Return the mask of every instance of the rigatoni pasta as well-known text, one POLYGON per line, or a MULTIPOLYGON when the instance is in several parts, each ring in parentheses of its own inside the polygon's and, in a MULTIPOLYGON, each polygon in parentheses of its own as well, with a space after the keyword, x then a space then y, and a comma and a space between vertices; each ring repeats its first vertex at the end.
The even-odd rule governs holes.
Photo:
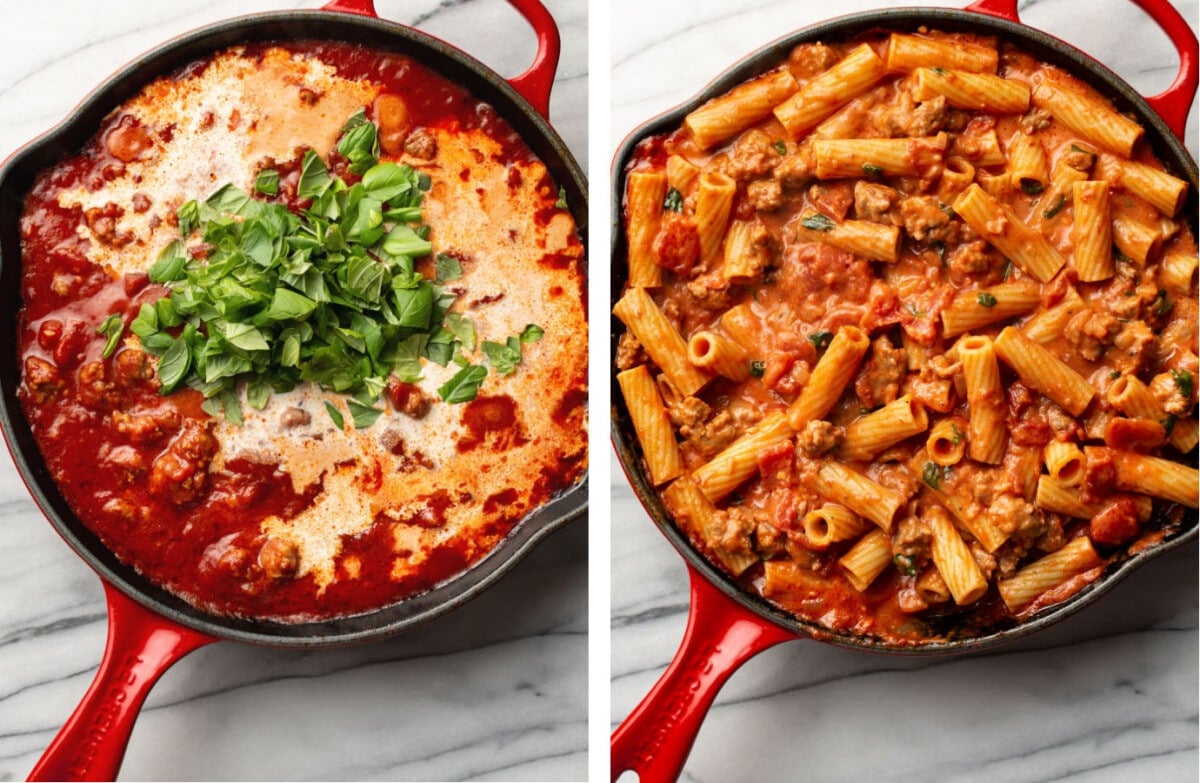
MULTIPOLYGON (((644 365, 658 381, 683 472, 660 485, 688 535, 743 586, 808 622, 892 641, 925 641, 947 628, 957 635, 1016 619, 1063 599, 1098 576, 1099 566, 1183 527, 1182 508, 1197 505, 1196 221, 1177 202, 1193 196, 1189 185, 1161 165, 1104 97, 1022 51, 974 35, 921 32, 801 45, 786 62, 798 86, 755 120, 728 121, 731 103, 721 97, 689 114, 685 126, 642 145, 626 173, 663 174, 670 189, 651 248, 663 272, 660 287, 627 284, 614 312, 636 339, 619 338, 617 364, 622 375, 644 365), (727 113, 723 131, 690 119, 727 113), (703 188, 722 194, 712 210, 703 188), (638 312, 658 326, 637 325, 638 312), (1040 88, 1053 83, 1062 100, 1040 88)), ((730 93, 765 95, 775 70, 730 93)))

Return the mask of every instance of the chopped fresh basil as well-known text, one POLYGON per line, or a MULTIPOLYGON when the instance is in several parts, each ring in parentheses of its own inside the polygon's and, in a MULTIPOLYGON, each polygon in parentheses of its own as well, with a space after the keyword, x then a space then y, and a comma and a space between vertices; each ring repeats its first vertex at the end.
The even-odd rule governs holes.
POLYGON ((787 154, 787 150, 786 143, 782 140, 777 140, 772 144, 777 153, 782 156, 787 154))
POLYGON ((801 220, 801 225, 805 228, 816 231, 825 232, 832 230, 836 224, 829 218, 823 214, 819 213, 814 213, 801 220))
POLYGON ((279 175, 277 171, 273 169, 265 169, 259 172, 255 182, 255 191, 269 196, 274 196, 278 194, 279 190, 279 175))
POLYGON ((939 67, 934 67, 930 69, 933 73, 943 76, 947 75, 947 71, 943 68, 939 67))
POLYGON ((996 297, 990 293, 985 291, 979 293, 977 297, 977 302, 982 306, 990 308, 995 306, 997 303, 996 297))
POLYGON ((460 262, 452 256, 442 253, 437 256, 435 264, 435 282, 440 283, 461 279, 463 273, 460 262))
POLYGON ((345 425, 343 416, 339 409, 334 406, 331 402, 327 401, 324 404, 331 419, 338 428, 343 430, 345 425))
POLYGON ((917 574, 916 566, 913 558, 909 556, 898 554, 893 557, 893 562, 896 567, 902 574, 910 576, 917 574))
POLYGON ((1165 419, 1160 422, 1164 428, 1166 436, 1169 438, 1172 434, 1178 418, 1173 414, 1171 414, 1165 419))
POLYGON ((865 163, 861 166, 864 172, 869 178, 880 178, 884 173, 883 168, 877 165, 869 163, 865 163))
POLYGON ((665 210, 673 211, 679 213, 683 212, 683 197, 679 190, 672 187, 668 191, 663 204, 665 210))
POLYGON ((462 369, 438 389, 438 393, 442 400, 448 403, 454 403, 467 402, 475 398, 481 385, 487 374, 487 368, 481 365, 472 365, 462 369))
POLYGON ((1181 395, 1186 399, 1190 399, 1194 390, 1194 380, 1192 375, 1189 371, 1180 369, 1172 369, 1171 374, 1175 384, 1181 395))
POLYGON ((519 339, 515 337, 509 337, 505 343, 500 343, 489 341, 483 341, 481 348, 492 368, 502 375, 512 374, 521 360, 521 344, 519 339))
POLYGON ((1114 380, 1120 378, 1122 373, 1118 370, 1111 370, 1108 376, 1110 380, 1114 380))
POLYGON ((965 435, 955 424, 951 424, 952 438, 952 443, 957 446, 963 442, 965 435))
POLYGON ((103 358, 109 358, 114 352, 124 331, 124 324, 121 314, 113 313, 106 318, 97 329, 97 333, 106 336, 107 340, 102 354, 103 358))
POLYGON ((558 209, 567 209, 568 207, 565 188, 563 186, 559 186, 558 191, 558 198, 554 206, 558 209))
POLYGON ((347 406, 351 414, 354 425, 356 429, 364 429, 368 428, 375 423, 382 414, 383 410, 362 403, 353 399, 347 399, 347 406))
POLYGON ((376 165, 379 152, 378 134, 375 125, 366 118, 363 110, 358 110, 342 128, 342 137, 337 146, 337 152, 350 162, 349 170, 353 173, 361 175, 376 165))
POLYGON ((1013 266, 1011 260, 1006 259, 1005 265, 1002 272, 1002 281, 1006 281, 1010 278, 1012 271, 1013 266))
POLYGON ((1076 144, 1072 143, 1070 146, 1070 151, 1078 153, 1083 153, 1091 155, 1096 154, 1092 151, 1084 148, 1076 144))
POLYGON ((149 280, 156 283, 164 283, 179 279, 182 275, 188 260, 187 254, 181 241, 173 240, 160 253, 156 261, 148 271, 149 280))
POLYGON ((1174 308, 1174 302, 1168 298, 1165 290, 1159 289, 1157 298, 1153 304, 1152 311, 1156 316, 1162 317, 1169 313, 1174 308))
POLYGON ((539 341, 544 335, 544 329, 536 324, 527 324, 525 328, 518 337, 522 343, 531 343, 539 341))
POLYGON ((1056 216, 1066 203, 1067 199, 1065 194, 1060 194, 1056 202, 1048 209, 1043 212, 1043 217, 1048 220, 1053 218, 1056 216))
POLYGON ((923 469, 922 477, 925 483, 934 489, 939 489, 942 482, 946 477, 948 468, 936 464, 932 462, 926 462, 923 469))
MULTIPOLYGON (((302 199, 317 199, 327 192, 333 183, 326 166, 320 155, 310 149, 305 154, 302 160, 300 177, 296 195, 302 199)), ((213 209, 220 209, 215 205, 213 209)))
POLYGON ((819 331, 809 335, 808 339, 814 346, 817 350, 821 350, 827 347, 833 339, 833 333, 828 331, 819 331))
POLYGON ((446 314, 445 323, 447 328, 462 345, 467 352, 474 351, 476 344, 476 334, 474 326, 470 320, 459 313, 452 312, 446 314))
POLYGON ((1019 183, 1020 190, 1029 195, 1035 195, 1044 191, 1044 185, 1036 180, 1028 179, 1021 179, 1019 183))
POLYGON ((753 377, 758 378, 762 378, 765 372, 765 362, 760 360, 754 360, 750 362, 750 372, 753 377))

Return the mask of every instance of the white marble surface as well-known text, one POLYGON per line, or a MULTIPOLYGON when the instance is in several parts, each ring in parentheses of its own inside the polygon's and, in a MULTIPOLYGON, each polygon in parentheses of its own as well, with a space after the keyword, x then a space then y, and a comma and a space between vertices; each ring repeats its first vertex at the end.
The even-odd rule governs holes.
MULTIPOLYGON (((581 780, 587 777, 587 530, 575 523, 551 536, 492 589, 460 610, 392 640, 351 649, 290 651, 221 643, 197 651, 171 668, 152 692, 130 742, 122 779, 208 779, 581 780)), ((0 780, 23 779, 91 681, 104 645, 105 613, 99 580, 61 541, 31 502, 5 452, 0 457, 0 780)), ((207 23, 255 11, 320 6, 320 2, 197 0, 4 3, 0 21, 0 159, 56 122, 103 78, 141 53, 174 36, 207 23)), ((534 38, 525 22, 501 0, 377 0, 383 17, 415 25, 472 53, 506 77, 523 71, 534 53, 534 38)), ((579 160, 586 161, 587 8, 584 0, 552 0, 547 3, 559 22, 564 44, 550 117, 579 160)))
MULTIPOLYGON (((906 659, 851 652, 810 641, 789 642, 760 654, 731 677, 702 728, 682 779, 686 781, 960 781, 1010 783, 1017 781, 1197 781, 1197 551, 1194 544, 1149 564, 1088 610, 1020 643, 973 657, 906 659)), ((652 3, 619 0, 613 6, 612 146, 645 120, 687 99, 735 60, 782 35, 834 15, 905 3, 882 0, 842 0, 836 3, 703 0, 652 3)), ((613 459, 611 664, 613 681, 610 719, 615 728, 652 686, 675 651, 685 625, 688 596, 684 564, 642 511, 613 459)), ((1025 22, 1056 34, 1105 61, 1137 88, 1151 94, 1164 88, 1175 75, 1175 51, 1131 3, 1120 0, 1022 0, 1025 22)), ((1173 0, 1196 29, 1198 10, 1195 0, 1173 0)), ((1188 124, 1188 148, 1196 155, 1196 108, 1188 124)))

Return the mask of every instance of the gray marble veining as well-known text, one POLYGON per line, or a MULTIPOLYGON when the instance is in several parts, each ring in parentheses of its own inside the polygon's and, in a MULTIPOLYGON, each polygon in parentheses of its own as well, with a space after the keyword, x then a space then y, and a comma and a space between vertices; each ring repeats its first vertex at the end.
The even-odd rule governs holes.
MULTIPOLYGON (((897 658, 847 651, 807 640, 785 643, 756 656, 730 678, 702 727, 682 779, 693 783, 791 781, 968 781, 972 783, 1197 781, 1197 549, 1193 544, 1148 564, 1090 608, 1037 635, 980 655, 945 658, 897 658)), ((684 4, 617 0, 613 8, 611 144, 615 147, 635 126, 689 98, 735 61, 784 34, 841 14, 916 3, 867 0, 815 3, 698 0, 684 4)), ((614 728, 650 689, 674 653, 686 623, 688 588, 684 564, 639 506, 614 459, 612 468, 611 635, 612 697, 610 719, 614 728)), ((1020 3, 1023 22, 1057 35, 1098 57, 1144 94, 1163 90, 1174 77, 1177 57, 1167 40, 1132 3, 1121 0, 1029 0, 1020 3)), ((1185 134, 1188 149, 1196 155, 1198 113, 1194 105, 1185 134)), ((1200 7, 1185 1, 1175 3, 1196 30, 1200 7)), ((961 7, 962 3, 934 1, 922 5, 961 7)))
MULTIPOLYGON (((587 777, 587 530, 581 522, 553 534, 489 591, 467 605, 404 636, 361 647, 326 650, 281 650, 223 643, 200 649, 171 668, 150 695, 133 735, 122 771, 122 779, 211 779, 581 780, 587 777)), ((99 580, 59 539, 30 500, 5 451, 0 465, 0 780, 24 779, 90 683, 104 647, 106 617, 99 580)), ((111 3, 77 2, 5 4, 0 38, 0 159, 56 122, 102 79, 144 51, 203 24, 257 11, 320 6, 320 2, 193 0, 165 3, 126 0, 111 3)), ((527 24, 502 0, 378 0, 382 17, 413 25, 462 48, 509 78, 523 71, 534 56, 535 39, 527 24)), ((560 26, 564 49, 551 101, 551 120, 579 161, 587 162, 587 5, 581 0, 548 2, 560 26)))

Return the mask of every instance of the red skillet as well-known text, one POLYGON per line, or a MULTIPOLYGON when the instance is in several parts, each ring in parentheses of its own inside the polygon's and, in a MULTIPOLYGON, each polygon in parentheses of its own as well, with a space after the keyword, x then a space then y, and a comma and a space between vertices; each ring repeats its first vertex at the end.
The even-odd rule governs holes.
POLYGON ((552 531, 585 512, 587 484, 581 483, 535 511, 489 556, 461 576, 429 592, 365 615, 297 626, 209 616, 151 584, 113 557, 70 512, 48 473, 17 402, 16 312, 19 305, 19 237, 16 226, 24 195, 37 171, 81 146, 109 111, 151 79, 225 46, 257 40, 318 39, 347 41, 404 52, 419 58, 494 107, 512 125, 565 188, 581 235, 586 235, 587 208, 585 176, 547 120, 549 99, 561 47, 557 26, 539 0, 508 0, 533 27, 539 47, 528 71, 506 82, 478 61, 434 37, 378 19, 371 0, 333 0, 321 10, 261 14, 212 25, 177 38, 128 65, 85 99, 61 124, 12 156, 0 170, 0 352, 1 422, 9 449, 30 493, 67 543, 102 577, 109 613, 107 648, 94 681, 73 714, 30 774, 30 780, 115 780, 138 713, 151 687, 169 666, 194 649, 221 639, 280 646, 327 646, 371 641, 393 635, 454 609, 489 586, 552 531))
MULTIPOLYGON (((1015 627, 994 629, 976 638, 899 647, 847 634, 832 633, 816 625, 799 621, 745 591, 696 552, 671 521, 643 471, 628 418, 614 384, 613 442, 632 486, 661 531, 689 563, 690 601, 688 624, 677 653, 655 686, 611 736, 611 772, 613 781, 626 771, 636 771, 640 783, 665 783, 678 779, 701 725, 720 688, 746 660, 777 643, 808 637, 854 649, 895 654, 954 654, 990 648, 1038 631, 1090 604, 1143 562, 1197 539, 1196 513, 1187 516, 1182 528, 1160 544, 1109 567, 1101 579, 1072 598, 1015 627)), ((923 24, 940 29, 968 30, 999 35, 1087 80, 1140 116, 1159 158, 1193 185, 1185 214, 1196 218, 1197 167, 1179 141, 1197 88, 1198 56, 1196 36, 1168 0, 1135 0, 1168 35, 1182 60, 1173 84, 1160 94, 1145 99, 1095 60, 1049 35, 1019 24, 1016 0, 980 0, 963 11, 940 9, 898 9, 844 17, 811 27, 770 44, 726 71, 689 102, 641 126, 624 141, 613 162, 612 215, 620 215, 624 183, 621 175, 638 141, 678 127, 684 115, 700 104, 782 61, 795 44, 809 40, 838 40, 869 29, 911 29, 923 24)), ((624 281, 623 234, 615 224, 613 239, 613 295, 620 295, 624 281)), ((613 321, 613 346, 622 327, 613 321)))

